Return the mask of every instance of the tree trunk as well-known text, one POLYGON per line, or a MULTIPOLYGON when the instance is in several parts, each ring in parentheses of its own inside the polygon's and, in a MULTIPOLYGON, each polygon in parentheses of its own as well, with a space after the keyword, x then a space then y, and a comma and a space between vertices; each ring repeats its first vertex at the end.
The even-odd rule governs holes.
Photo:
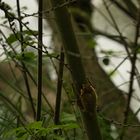
MULTIPOLYGON (((89 24, 87 24, 91 19, 91 14, 92 10, 90 8, 90 1, 88 0, 87 4, 88 8, 82 9, 82 2, 84 2, 84 0, 82 0, 78 3, 71 4, 69 8, 72 13, 73 9, 72 11, 71 9, 73 5, 82 13, 85 12, 87 16, 88 18, 89 16, 89 21, 85 20, 87 18, 86 17, 83 19, 79 17, 83 15, 81 14, 78 18, 73 16, 73 24, 78 43, 79 48, 81 55, 84 68, 85 71, 88 79, 92 82, 95 87, 96 91, 98 95, 99 105, 103 114, 111 120, 119 121, 121 124, 123 121, 125 108, 125 104, 126 100, 123 95, 123 94, 112 82, 109 77, 104 71, 99 64, 98 61, 94 48, 90 47, 89 43, 93 41, 91 36, 78 35, 78 33, 84 33, 88 31, 89 31, 90 34, 90 29, 89 24)), ((54 15, 52 11, 51 12, 45 13, 44 16, 52 29, 54 34, 53 38, 54 40, 54 45, 58 47, 59 43, 61 47, 61 41, 60 37, 58 33, 59 32, 54 19, 54 15)), ((138 134, 138 129, 133 127, 129 127, 126 134, 125 138, 126 140, 131 139, 137 134, 138 134)), ((50 1, 44 1, 44 10, 48 10, 52 7, 50 3, 50 1)), ((136 118, 133 120, 133 124, 134 122, 138 122, 136 118)))

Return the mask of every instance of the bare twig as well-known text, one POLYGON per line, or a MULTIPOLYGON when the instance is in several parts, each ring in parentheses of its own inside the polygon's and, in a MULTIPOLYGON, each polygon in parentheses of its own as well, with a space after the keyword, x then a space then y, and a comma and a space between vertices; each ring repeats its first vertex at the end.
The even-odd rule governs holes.
POLYGON ((39 6, 38 13, 39 11, 38 26, 38 33, 39 31, 38 38, 38 49, 39 47, 38 52, 38 90, 37 105, 37 110, 36 119, 38 122, 41 118, 41 112, 42 96, 42 35, 43 25, 43 21, 42 17, 43 17, 42 13, 43 7, 43 0, 39 0, 39 6))

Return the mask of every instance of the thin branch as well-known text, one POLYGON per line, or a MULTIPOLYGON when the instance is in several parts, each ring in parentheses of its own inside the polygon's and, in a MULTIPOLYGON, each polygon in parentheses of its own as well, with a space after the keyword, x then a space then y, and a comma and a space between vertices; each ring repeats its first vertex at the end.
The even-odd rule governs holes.
MULTIPOLYGON (((123 123, 126 124, 127 124, 129 116, 130 109, 130 105, 132 97, 133 91, 134 78, 135 74, 135 68, 137 57, 137 55, 138 51, 137 53, 138 43, 139 34, 140 30, 139 32, 140 22, 140 10, 139 10, 137 23, 136 27, 136 31, 135 36, 134 43, 133 47, 134 53, 132 57, 131 64, 132 65, 131 68, 130 83, 129 87, 128 98, 126 106, 125 114, 123 123)), ((120 136, 120 140, 123 140, 125 132, 125 130, 123 127, 122 134, 120 136)))
POLYGON ((134 20, 136 20, 136 17, 129 11, 131 10, 128 10, 123 6, 116 0, 110 0, 115 6, 116 4, 116 8, 117 7, 124 13, 129 17, 134 20))
POLYGON ((39 31, 38 38, 38 49, 39 47, 38 52, 38 90, 37 105, 37 110, 36 119, 38 122, 41 118, 41 113, 42 97, 42 39, 43 23, 43 18, 42 20, 43 16, 42 12, 43 8, 43 0, 39 0, 38 15, 39 13, 38 22, 38 33, 39 31))
POLYGON ((128 57, 127 55, 115 68, 109 75, 110 76, 112 76, 118 69, 127 59, 128 57))
MULTIPOLYGON (((114 27, 118 33, 122 42, 124 45, 124 47, 131 62, 132 64, 133 62, 133 58, 132 60, 131 54, 129 50, 129 46, 130 47, 126 41, 125 40, 120 30, 119 29, 119 28, 110 10, 105 0, 103 0, 104 5, 112 21, 114 25, 114 27)), ((139 72, 136 66, 135 67, 135 74, 138 75, 139 75, 139 72)), ((131 50, 133 54, 135 51, 137 51, 138 48, 136 48, 136 50, 131 50)), ((140 81, 138 78, 137 81, 140 87, 140 81)))
MULTIPOLYGON (((57 8, 62 8, 66 6, 70 6, 68 5, 72 4, 78 0, 69 0, 65 2, 60 4, 57 4, 57 6, 54 6, 47 10, 42 11, 43 14, 53 12, 53 11, 59 9, 57 8)), ((25 17, 27 17, 34 16, 34 17, 38 15, 39 17, 39 14, 37 13, 29 14, 23 13, 25 17)), ((38 1, 39 1, 40 0, 38 0, 38 1)), ((43 17, 42 16, 42 18, 43 18, 43 17)))
POLYGON ((127 126, 127 128, 130 127, 140 127, 140 125, 138 124, 124 124, 122 123, 109 118, 104 117, 103 115, 99 115, 100 118, 101 116, 101 120, 102 119, 108 123, 108 122, 112 124, 119 125, 117 126, 122 126, 126 128, 127 126))
MULTIPOLYGON (((22 71, 25 83, 27 91, 29 98, 33 113, 34 119, 36 114, 36 113, 34 105, 33 100, 30 89, 30 87, 27 75, 26 70, 25 72, 26 67, 23 61, 21 61, 21 62, 23 69, 22 71)), ((21 42, 20 41, 21 44, 22 58, 24 58, 24 54, 23 41, 24 41, 23 32, 21 20, 20 5, 19 0, 17 0, 17 9, 19 21, 20 32, 20 36, 21 42)))

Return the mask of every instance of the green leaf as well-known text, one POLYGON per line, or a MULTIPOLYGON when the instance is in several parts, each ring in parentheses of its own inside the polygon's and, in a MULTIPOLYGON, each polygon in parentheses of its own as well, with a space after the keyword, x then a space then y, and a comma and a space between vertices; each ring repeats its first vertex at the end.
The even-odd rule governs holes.
POLYGON ((78 128, 79 128, 78 124, 74 123, 67 123, 69 124, 65 124, 62 128, 62 129, 67 130, 78 128))
POLYGON ((49 126, 46 128, 41 127, 39 128, 38 126, 38 129, 31 130, 35 132, 33 133, 37 136, 45 136, 52 133, 53 132, 55 131, 53 130, 59 130, 59 129, 63 130, 67 130, 65 131, 72 129, 78 128, 79 126, 75 123, 66 123, 68 124, 57 125, 53 125, 49 126))
POLYGON ((4 134, 4 138, 9 138, 13 136, 17 137, 16 138, 16 140, 26 140, 29 136, 28 132, 26 131, 24 127, 17 127, 19 128, 12 129, 9 131, 8 131, 4 134))
POLYGON ((75 122, 76 122, 76 119, 74 114, 70 114, 65 112, 63 114, 62 112, 61 121, 62 123, 75 122))
POLYGON ((15 129, 16 137, 19 138, 23 137, 26 133, 27 134, 26 130, 22 127, 17 128, 15 129))
POLYGON ((23 32, 25 36, 25 34, 28 35, 36 35, 34 36, 38 35, 38 31, 34 30, 24 30, 23 32))
POLYGON ((15 135, 15 129, 11 129, 13 130, 6 131, 3 135, 4 138, 7 138, 13 136, 11 135, 15 135))
POLYGON ((33 61, 35 58, 36 57, 34 53, 32 52, 28 52, 24 53, 24 55, 23 60, 26 61, 33 61))
POLYGON ((35 52, 22 52, 14 56, 13 57, 20 61, 23 60, 21 61, 28 62, 32 62, 36 57, 34 53, 35 52))
POLYGON ((12 51, 10 51, 6 54, 11 58, 15 58, 15 53, 12 51))
MULTIPOLYGON (((31 36, 37 36, 38 35, 38 31, 32 30, 28 31, 30 30, 24 30, 22 33, 23 36, 25 41, 31 41, 32 40, 31 36)), ((20 38, 21 32, 17 32, 16 34, 10 34, 6 41, 7 41, 8 44, 11 44, 19 40, 20 40, 20 38)))
MULTIPOLYGON (((15 35, 15 34, 10 34, 6 41, 7 41, 8 44, 11 44, 17 41, 17 39, 15 35)), ((19 39, 19 34, 16 34, 17 36, 19 39)))
POLYGON ((36 121, 38 122, 34 122, 27 125, 27 128, 30 129, 38 129, 42 128, 42 121, 36 121))
MULTIPOLYGON (((37 121, 39 122, 34 122, 27 125, 25 128, 23 127, 16 128, 11 130, 8 135, 9 136, 15 135, 18 139, 16 140, 23 140, 29 136, 30 136, 30 133, 28 132, 32 132, 33 135, 38 137, 42 136, 51 135, 54 131, 55 130, 60 130, 58 129, 64 130, 66 131, 72 129, 80 127, 75 123, 70 123, 59 125, 53 125, 49 126, 46 128, 45 129, 42 125, 42 121, 37 121)), ((64 140, 64 138, 62 137, 56 136, 56 139, 60 140, 64 140)))
POLYGON ((15 140, 27 140, 28 136, 29 137, 28 133, 25 133, 25 134, 15 140))

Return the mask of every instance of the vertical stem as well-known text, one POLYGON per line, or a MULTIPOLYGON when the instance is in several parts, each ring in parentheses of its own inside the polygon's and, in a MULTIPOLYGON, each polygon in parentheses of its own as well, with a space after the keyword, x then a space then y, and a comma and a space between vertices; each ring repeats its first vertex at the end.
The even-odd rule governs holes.
MULTIPOLYGON (((26 67, 23 61, 21 61, 22 67, 23 67, 23 71, 22 71, 25 83, 27 91, 31 105, 33 113, 34 118, 35 118, 35 114, 36 114, 35 108, 33 103, 33 99, 31 93, 28 79, 26 69, 26 67)), ((20 32, 20 36, 21 50, 23 54, 22 55, 23 59, 24 57, 24 50, 23 45, 24 39, 23 35, 22 22, 20 10, 20 5, 19 0, 17 0, 17 9, 19 21, 20 32)))
POLYGON ((42 15, 43 5, 43 0, 39 0, 39 4, 38 17, 39 15, 38 20, 38 34, 39 32, 38 37, 38 91, 37 106, 37 111, 36 120, 39 121, 41 117, 41 112, 42 96, 42 29, 43 21, 42 17, 43 19, 42 15))
MULTIPOLYGON (((59 67, 58 75, 57 88, 57 92, 55 105, 54 120, 54 124, 57 125, 60 123, 60 113, 61 99, 62 90, 63 78, 64 63, 64 54, 62 46, 61 48, 60 58, 59 67)), ((57 130, 54 130, 54 133, 59 134, 61 134, 61 129, 57 130)))
POLYGON ((60 111, 61 99, 61 95, 63 80, 62 82, 63 77, 63 73, 64 63, 64 53, 62 47, 61 50, 60 58, 59 69, 58 76, 57 91, 56 102, 55 107, 54 118, 54 122, 55 124, 59 124, 59 123, 60 119, 59 121, 60 117, 60 111))

